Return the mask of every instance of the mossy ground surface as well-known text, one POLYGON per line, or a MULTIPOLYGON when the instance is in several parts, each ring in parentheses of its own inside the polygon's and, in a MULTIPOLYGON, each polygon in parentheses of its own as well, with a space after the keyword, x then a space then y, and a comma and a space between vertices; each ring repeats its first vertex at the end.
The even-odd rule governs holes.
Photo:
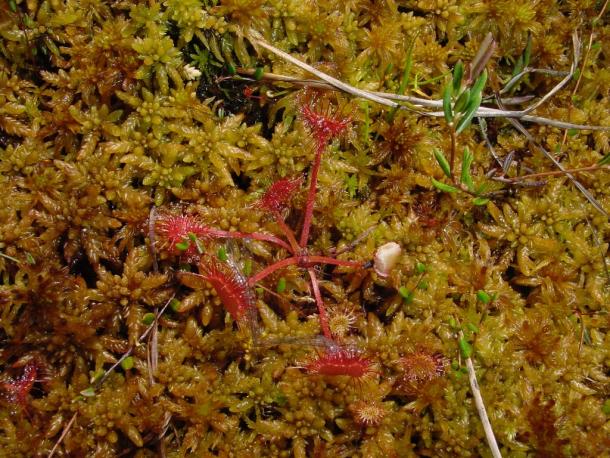
MULTIPOLYGON (((534 186, 509 186, 486 177, 496 164, 477 122, 459 136, 459 154, 465 146, 473 153, 472 178, 494 194, 486 205, 475 205, 468 193, 441 193, 430 181, 444 179, 433 150, 450 151, 451 141, 446 121, 402 110, 392 114, 384 107, 335 92, 319 92, 317 102, 351 118, 348 132, 325 147, 308 252, 329 253, 346 248, 340 259, 366 262, 384 242, 398 242, 403 252, 390 277, 382 278, 371 269, 324 268, 317 271, 333 337, 344 346, 357 349, 375 370, 365 378, 313 375, 302 369, 319 353, 320 322, 306 271, 293 265, 265 279, 254 291, 260 335, 235 324, 212 286, 195 289, 181 284, 176 273, 189 262, 161 244, 151 251, 150 208, 196 217, 208 226, 226 231, 259 232, 283 236, 272 218, 256 205, 263 192, 280 177, 308 176, 316 144, 299 113, 312 93, 296 85, 236 79, 229 74, 238 67, 303 78, 310 75, 252 45, 254 35, 338 78, 362 89, 396 93, 408 61, 412 62, 405 93, 438 100, 456 62, 470 62, 488 31, 498 44, 488 64, 487 96, 509 80, 531 36, 530 67, 568 71, 572 58, 572 33, 579 32, 586 56, 575 80, 535 111, 540 116, 591 125, 610 125, 610 26, 601 1, 457 0, 394 1, 200 0, 133 1, 73 0, 0 0, 0 284, 0 457, 47 456, 69 423, 70 427, 54 456, 203 456, 241 457, 260 456, 331 457, 490 456, 471 392, 457 335, 463 328, 493 428, 504 457, 599 457, 610 449, 609 221, 563 175, 547 176, 534 186), (154 314, 173 296, 177 299, 159 321, 154 343, 139 340, 154 314), (100 375, 132 347, 132 356, 99 384, 100 375)), ((591 166, 610 153, 608 131, 571 131, 527 123, 532 136, 568 169, 591 166)), ((506 177, 554 170, 551 162, 502 118, 487 119, 488 137, 498 158, 513 156, 506 177)), ((256 240, 206 241, 204 249, 214 255, 222 246, 242 271, 255 273, 286 256, 285 249, 256 240)), ((577 176, 606 212, 610 212, 610 173, 596 169, 577 176)), ((507 96, 544 95, 559 79, 535 72, 526 76, 507 96)), ((285 211, 286 223, 299 233, 307 194, 305 184, 285 211)))

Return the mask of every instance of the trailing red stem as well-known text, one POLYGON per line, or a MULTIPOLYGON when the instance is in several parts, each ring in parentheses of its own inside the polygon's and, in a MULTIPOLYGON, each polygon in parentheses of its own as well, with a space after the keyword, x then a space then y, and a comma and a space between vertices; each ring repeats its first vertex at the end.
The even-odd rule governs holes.
POLYGON ((315 299, 318 309, 320 320, 320 325, 323 333, 325 337, 332 340, 332 335, 328 323, 328 319, 327 315, 321 294, 317 278, 314 269, 310 267, 308 271, 311 281, 315 299))
POLYGON ((274 211, 274 216, 278 225, 286 237, 292 249, 290 250, 292 254, 297 255, 300 251, 300 247, 291 228, 286 224, 279 211, 274 211))
POLYGON ((297 265, 309 268, 314 264, 327 264, 334 265, 357 268, 362 268, 364 263, 360 262, 341 260, 324 256, 312 255, 305 255, 303 256, 295 256, 283 259, 267 267, 248 279, 248 284, 252 286, 273 273, 273 272, 291 265, 297 265))
POLYGON ((313 216, 313 210, 317 188, 318 174, 321 162, 321 158, 325 145, 321 144, 318 144, 310 178, 310 185, 307 198, 304 220, 300 240, 300 245, 303 249, 307 244, 313 216))

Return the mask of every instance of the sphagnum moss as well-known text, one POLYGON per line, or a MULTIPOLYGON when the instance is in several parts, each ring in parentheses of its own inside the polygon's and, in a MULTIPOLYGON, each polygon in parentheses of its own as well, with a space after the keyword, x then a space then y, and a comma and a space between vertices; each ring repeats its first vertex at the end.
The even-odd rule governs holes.
MULTIPOLYGON (((602 456, 608 445, 608 263, 610 224, 563 175, 555 175, 550 162, 502 118, 488 119, 485 132, 496 161, 477 123, 460 133, 455 175, 459 177, 463 146, 474 156, 469 172, 475 185, 486 184, 490 201, 475 206, 470 194, 438 192, 429 179, 443 179, 434 151, 450 152, 452 142, 444 121, 330 92, 260 79, 261 75, 311 76, 305 71, 263 52, 260 39, 360 89, 395 93, 406 80, 406 95, 440 100, 451 68, 472 60, 489 30, 498 45, 488 64, 487 97, 526 66, 544 70, 527 74, 503 96, 544 96, 555 83, 552 71, 568 72, 572 59, 571 34, 580 29, 584 46, 576 84, 558 92, 533 115, 607 127, 610 119, 606 7, 599 2, 447 1, 356 2, 338 6, 334 2, 246 1, 87 2, 2 0, 0 12, 0 456, 296 456, 486 456, 489 452, 470 391, 464 357, 470 355, 501 452, 506 456, 602 456), (379 246, 396 241, 403 250, 386 278, 367 268, 379 246), (271 210, 260 203, 282 178, 292 186, 271 210), (339 139, 317 132, 314 115, 326 116, 344 131, 339 139), (244 304, 226 303, 231 280, 243 287, 244 304), (164 219, 171 215, 196 221, 181 233, 164 219), (490 183, 491 168, 503 168, 502 181, 490 183), (309 181, 318 155, 317 180, 309 181)), ((531 124, 529 133, 570 171, 609 160, 608 131, 569 131, 531 124)), ((577 176, 605 211, 610 211, 607 171, 593 168, 577 176)))

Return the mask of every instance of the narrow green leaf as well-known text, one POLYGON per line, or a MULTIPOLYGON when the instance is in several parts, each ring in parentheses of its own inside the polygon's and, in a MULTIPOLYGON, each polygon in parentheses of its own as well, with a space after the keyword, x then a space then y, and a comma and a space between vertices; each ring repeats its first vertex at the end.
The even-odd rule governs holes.
POLYGON ((437 149, 434 150, 434 155, 436 159, 444 173, 447 177, 451 177, 450 165, 441 150, 437 149))
POLYGON ((487 80, 487 71, 488 70, 484 69, 475 82, 472 87, 472 91, 470 92, 474 95, 477 94, 481 94, 483 90, 487 80))
POLYGON ((601 159, 598 163, 600 165, 605 165, 610 164, 610 153, 609 153, 601 159))
POLYGON ((490 200, 490 199, 482 197, 477 197, 473 199, 472 203, 476 206, 483 206, 487 204, 490 200))
POLYGON ((473 349, 472 348, 471 344, 464 338, 460 338, 459 341, 459 347, 463 357, 465 358, 469 358, 472 354, 473 349))
POLYGON ((463 63, 460 59, 456 64, 453 71, 453 91, 458 94, 461 87, 462 80, 464 72, 464 67, 463 63))
POLYGON ((92 387, 88 387, 80 392, 81 395, 85 397, 91 397, 95 396, 95 389, 92 387))
POLYGON ((459 192, 458 191, 458 189, 450 185, 438 181, 433 178, 431 178, 431 179, 433 186, 440 190, 444 192, 453 193, 459 192))
POLYGON ((470 124, 475 114, 481 103, 482 99, 482 95, 479 91, 478 93, 473 93, 465 113, 458 123, 456 127, 456 133, 458 135, 466 129, 470 124))
POLYGON ((529 66, 532 48, 532 35, 530 31, 528 34, 528 38, 526 46, 524 51, 523 58, 523 64, 524 68, 529 66))
POLYGON ((420 274, 426 272, 427 268, 425 264, 421 262, 417 262, 415 268, 416 272, 420 274))
POLYGON ((252 272, 252 260, 249 258, 245 260, 244 265, 243 272, 245 276, 250 276, 252 272))
POLYGON ((523 60, 523 56, 519 56, 515 64, 512 74, 513 77, 520 73, 523 70, 524 66, 523 60))
POLYGON ((451 123, 453 120, 453 114, 451 105, 452 89, 452 85, 448 83, 445 87, 443 95, 443 109, 445 118, 448 123, 451 123))
POLYGON ((472 154, 466 147, 463 155, 461 175, 461 182, 467 186, 470 191, 474 190, 474 184, 470 173, 470 169, 474 158, 472 154))
POLYGON ((466 107, 470 99, 471 92, 470 89, 466 88, 460 95, 457 100, 454 106, 454 111, 457 113, 462 113, 466 107))
POLYGON ((17 9, 16 1, 14 0, 8 0, 8 4, 10 9, 13 13, 16 13, 17 9))

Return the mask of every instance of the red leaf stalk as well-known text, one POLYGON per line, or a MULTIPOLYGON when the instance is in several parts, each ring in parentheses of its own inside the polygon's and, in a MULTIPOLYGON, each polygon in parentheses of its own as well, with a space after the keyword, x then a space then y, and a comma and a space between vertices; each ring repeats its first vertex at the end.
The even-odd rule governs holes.
POLYGON ((327 105, 325 110, 316 109, 315 99, 302 107, 300 114, 304 123, 311 131, 316 142, 316 147, 314 163, 310 175, 310 185, 306 205, 303 227, 300 239, 300 245, 303 249, 307 244, 311 225, 319 171, 322 154, 329 140, 339 136, 345 131, 350 121, 349 118, 342 118, 327 105))
POLYGON ((324 256, 310 255, 305 255, 303 256, 295 256, 283 259, 267 267, 248 279, 248 284, 252 286, 278 270, 291 265, 296 265, 308 268, 316 264, 326 264, 349 267, 356 268, 362 268, 364 263, 360 262, 341 260, 324 256))

